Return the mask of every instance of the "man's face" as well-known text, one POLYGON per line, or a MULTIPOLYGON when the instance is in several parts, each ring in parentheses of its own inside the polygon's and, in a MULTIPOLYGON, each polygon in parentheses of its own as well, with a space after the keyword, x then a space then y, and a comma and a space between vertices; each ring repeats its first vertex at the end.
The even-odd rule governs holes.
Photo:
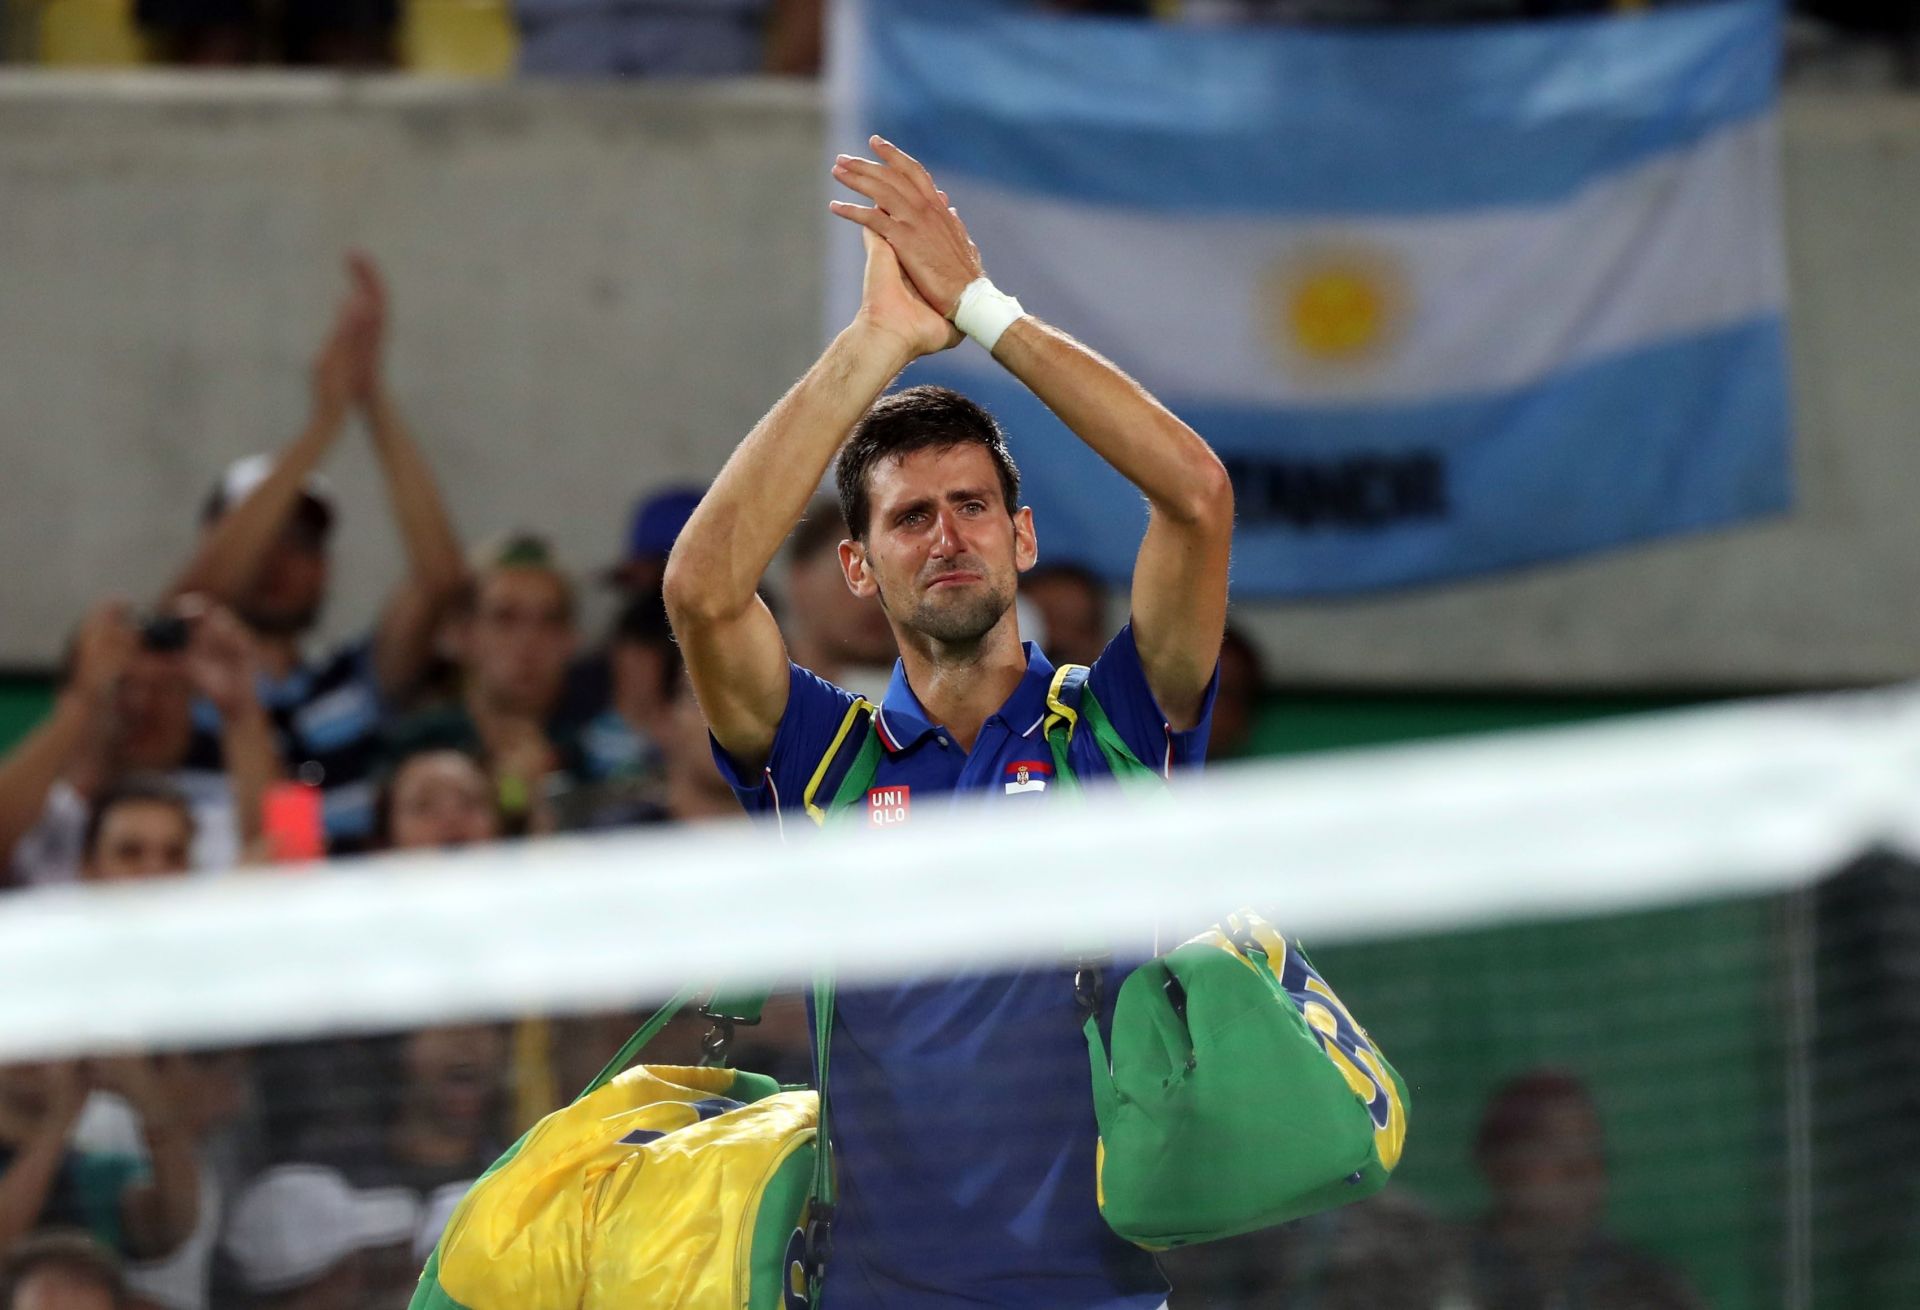
POLYGON ((422 1030, 409 1035, 402 1052, 409 1101, 431 1116, 436 1123, 453 1130, 484 1131, 491 1126, 485 1121, 502 1087, 507 1052, 503 1030, 493 1025, 459 1025, 422 1030))
POLYGON ((553 572, 541 567, 506 567, 493 570, 481 580, 472 622, 469 652, 470 670, 482 698, 501 712, 545 718, 557 701, 575 645, 575 634, 565 582, 553 572))
POLYGON ((96 1279, 56 1266, 44 1266, 31 1272, 15 1288, 7 1310, 116 1310, 116 1301, 112 1293, 96 1279))
POLYGON ((125 768, 165 772, 179 767, 186 757, 191 738, 191 684, 181 654, 142 650, 131 659, 115 693, 115 760, 125 768))
POLYGON ((271 636, 291 636, 310 630, 319 618, 328 587, 329 567, 325 532, 303 514, 296 514, 265 552, 260 568, 236 608, 243 620, 258 633, 271 636))
POLYGON ((1607 1183, 1602 1128, 1591 1106, 1564 1098, 1542 1108, 1533 1130, 1503 1145, 1486 1160, 1483 1168, 1498 1209, 1539 1229, 1573 1235, 1585 1234, 1598 1226, 1604 1213, 1607 1183))
POLYGON ((895 628, 943 644, 975 644, 998 624, 1013 605, 1019 573, 1033 566, 1036 554, 1030 510, 1008 513, 992 455, 976 444, 924 450, 881 461, 868 473, 870 513, 864 541, 842 545, 842 564, 855 595, 876 596, 895 628))
POLYGON ((99 882, 127 881, 184 874, 188 871, 192 833, 188 818, 175 806, 161 801, 127 800, 113 806, 103 820, 95 847, 88 855, 82 872, 84 879, 99 882))
POLYGON ((401 767, 391 782, 390 845, 397 850, 454 848, 491 840, 499 835, 499 819, 491 783, 475 762, 458 751, 436 751, 411 757, 401 767))

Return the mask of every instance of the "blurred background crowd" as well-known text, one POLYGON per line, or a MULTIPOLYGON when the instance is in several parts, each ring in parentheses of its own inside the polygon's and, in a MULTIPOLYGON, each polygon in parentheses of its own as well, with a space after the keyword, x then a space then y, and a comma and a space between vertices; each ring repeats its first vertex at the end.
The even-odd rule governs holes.
MULTIPOLYGON (((472 545, 459 538, 386 379, 386 290, 372 261, 353 256, 342 301, 310 369, 311 410, 293 442, 214 471, 168 594, 152 603, 99 599, 72 632, 53 710, 0 761, 0 868, 13 888, 227 875, 272 880, 277 865, 377 851, 447 850, 556 832, 695 822, 736 815, 666 622, 659 584, 666 556, 701 492, 693 486, 645 490, 598 571, 565 568, 540 534, 516 529, 472 545), (321 467, 338 441, 371 441, 404 550, 387 603, 358 637, 327 650, 310 641, 327 599, 336 502, 321 467), (616 616, 604 632, 582 631, 580 588, 610 591, 616 616)), ((0 1265, 8 1310, 120 1306, 175 1310, 238 1305, 326 1310, 402 1306, 455 1200, 529 1125, 584 1085, 643 1013, 622 1012, 185 1053, 134 1053, 0 1068, 0 1265)), ((1400 1191, 1286 1230, 1169 1256, 1178 1306, 1527 1307, 1687 1307, 1701 1304, 1675 1271, 1606 1235, 1604 1134, 1592 1096, 1570 1073, 1542 1069, 1509 1081, 1487 1105, 1473 1151, 1496 1203, 1476 1226, 1447 1224, 1400 1191)), ((771 594, 797 662, 872 697, 882 693, 895 655, 883 615, 845 588, 836 550, 846 531, 835 502, 822 497, 794 534, 771 594)), ((1118 625, 1101 578, 1068 560, 1023 577, 1022 627, 1057 659, 1090 663, 1118 625)), ((1244 753, 1264 678, 1259 651, 1233 630, 1224 646, 1210 758, 1244 753)), ((805 1083, 810 1054, 801 999, 785 996, 734 1045, 734 1062, 805 1083)), ((696 1062, 705 1025, 676 1019, 649 1058, 696 1062)))
MULTIPOLYGON (((76 608, 50 707, 0 759, 0 884, 13 888, 227 876, 268 880, 315 859, 460 848, 555 833, 697 823, 737 814, 682 672, 660 598, 661 568, 702 488, 653 482, 635 466, 631 518, 599 525, 603 559, 562 559, 544 524, 507 522, 461 532, 440 489, 461 471, 437 464, 415 438, 390 372, 388 287, 371 257, 350 257, 332 322, 315 324, 306 414, 287 416, 290 439, 223 467, 204 468, 205 499, 182 509, 170 586, 142 597, 104 576, 76 608), (372 451, 397 541, 379 612, 329 617, 356 635, 319 644, 342 505, 326 468, 336 449, 361 441, 372 451)), ((454 1200, 530 1124, 583 1086, 639 1015, 567 1015, 191 1053, 135 1052, 0 1069, 0 1310, 269 1306, 317 1310, 401 1306, 454 1200)), ((1404 1190, 1273 1234, 1170 1257, 1177 1306, 1660 1310, 1706 1304, 1681 1273, 1606 1231, 1607 1131, 1593 1094, 1574 1073, 1546 1066, 1512 1076, 1481 1105, 1470 1151, 1489 1200, 1479 1216, 1442 1218, 1404 1190)), ((0 0, 6 51, 20 64, 298 66, 630 78, 814 76, 822 63, 822 0, 0 0)), ((836 552, 845 527, 826 498, 809 511, 767 587, 796 661, 841 684, 877 697, 895 658, 880 610, 846 591, 836 552)), ((1641 10, 1644 0, 1058 0, 1050 9, 1166 22, 1451 23, 1641 10)), ((1920 3, 1800 0, 1789 73, 1870 67, 1894 82, 1920 80, 1920 3)), ((1059 539, 1021 586, 1022 628, 1058 661, 1091 662, 1124 617, 1101 577, 1059 539)), ((1235 627, 1223 651, 1210 758, 1257 754, 1272 689, 1268 655, 1235 627)), ((794 1082, 809 1077, 804 1013, 789 997, 735 1046, 735 1060, 794 1082)), ((692 1020, 670 1028, 655 1058, 695 1060, 702 1029, 692 1020)))
MULTIPOLYGON (((824 0, 6 0, 0 7, 6 49, 20 62, 78 66, 176 64, 210 67, 281 65, 369 70, 398 68, 441 73, 606 77, 815 76, 822 64, 824 0)), ((1084 15, 1195 23, 1272 22, 1339 25, 1469 23, 1635 11, 1689 0, 1028 0, 1034 7, 1084 15)), ((1920 6, 1909 0, 1792 0, 1791 72, 1913 81, 1920 77, 1920 6)))

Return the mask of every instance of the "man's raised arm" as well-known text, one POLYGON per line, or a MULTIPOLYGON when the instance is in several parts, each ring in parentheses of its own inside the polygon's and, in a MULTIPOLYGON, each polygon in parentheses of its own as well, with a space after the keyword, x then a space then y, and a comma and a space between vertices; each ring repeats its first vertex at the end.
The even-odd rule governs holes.
MULTIPOLYGON (((1232 490, 1224 466, 1200 437, 1113 364, 1061 332, 1025 315, 1004 322, 1015 309, 1009 303, 991 353, 1089 446, 1144 493, 1150 505, 1149 524, 1135 566, 1131 599, 1134 633, 1149 684, 1174 729, 1194 727, 1218 657, 1225 621, 1233 512, 1232 490)), ((967 288, 984 277, 980 257, 959 217, 922 165, 877 136, 871 141, 883 162, 841 157, 833 169, 837 180, 874 202, 871 207, 835 202, 834 212, 887 239, 922 298, 952 319, 967 288)))
POLYGON ((950 324, 912 289, 887 243, 869 235, 861 311, 808 372, 753 429, 731 456, 676 541, 663 577, 666 604, 697 698, 718 743, 742 766, 765 763, 786 705, 789 679, 786 650, 775 621, 756 592, 761 577, 792 530, 847 433, 903 367, 919 356, 947 348, 959 340, 950 324))

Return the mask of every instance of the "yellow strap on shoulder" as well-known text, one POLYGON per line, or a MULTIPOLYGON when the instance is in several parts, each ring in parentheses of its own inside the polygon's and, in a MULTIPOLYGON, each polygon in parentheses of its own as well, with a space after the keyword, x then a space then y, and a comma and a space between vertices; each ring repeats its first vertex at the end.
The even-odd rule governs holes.
POLYGON ((804 810, 816 825, 824 826, 827 815, 823 807, 815 803, 815 798, 829 769, 863 711, 871 715, 875 709, 872 703, 857 697, 849 707, 830 745, 820 760, 802 795, 804 810))
POLYGON ((1064 721, 1068 726, 1067 738, 1070 743, 1079 718, 1078 712, 1064 702, 1060 695, 1066 678, 1076 669, 1084 669, 1088 667, 1071 664, 1064 664, 1056 669, 1047 694, 1047 705, 1049 712, 1045 720, 1042 731, 1043 739, 1050 735, 1056 725, 1064 721))

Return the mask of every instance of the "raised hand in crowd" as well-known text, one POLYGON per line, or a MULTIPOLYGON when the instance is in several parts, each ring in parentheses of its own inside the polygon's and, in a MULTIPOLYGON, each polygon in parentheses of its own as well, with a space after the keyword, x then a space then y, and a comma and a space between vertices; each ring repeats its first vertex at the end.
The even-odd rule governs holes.
POLYGON ((285 763, 322 787, 326 835, 338 850, 362 846, 372 831, 373 771, 381 755, 381 719, 409 699, 433 659, 436 628, 464 594, 466 573, 461 547, 427 463, 407 430, 386 379, 385 356, 389 317, 387 289, 371 259, 356 253, 346 261, 348 284, 312 369, 312 408, 305 429, 279 453, 241 460, 226 470, 208 504, 199 548, 173 585, 172 595, 200 593, 232 608, 253 635, 262 671, 261 700, 278 733, 285 763), (305 644, 327 600, 335 510, 331 492, 315 474, 351 415, 364 417, 406 554, 407 569, 370 632, 314 660, 305 644))
POLYGON ((0 761, 0 886, 12 885, 15 847, 40 820, 52 788, 90 753, 98 754, 111 729, 115 698, 123 675, 137 650, 138 638, 124 601, 105 601, 89 613, 74 642, 66 679, 55 701, 53 712, 0 761))
POLYGON ((44 1223, 74 1218, 65 1212, 73 1204, 61 1185, 70 1179, 68 1138, 90 1091, 85 1067, 76 1060, 0 1067, 0 1251, 44 1223))
POLYGON ((189 1104, 192 1086, 186 1056, 122 1055, 91 1059, 87 1066, 93 1088, 119 1096, 137 1117, 150 1175, 148 1180, 123 1190, 120 1211, 129 1255, 153 1260, 171 1254, 193 1233, 198 1219, 200 1184, 193 1114, 189 1104))

